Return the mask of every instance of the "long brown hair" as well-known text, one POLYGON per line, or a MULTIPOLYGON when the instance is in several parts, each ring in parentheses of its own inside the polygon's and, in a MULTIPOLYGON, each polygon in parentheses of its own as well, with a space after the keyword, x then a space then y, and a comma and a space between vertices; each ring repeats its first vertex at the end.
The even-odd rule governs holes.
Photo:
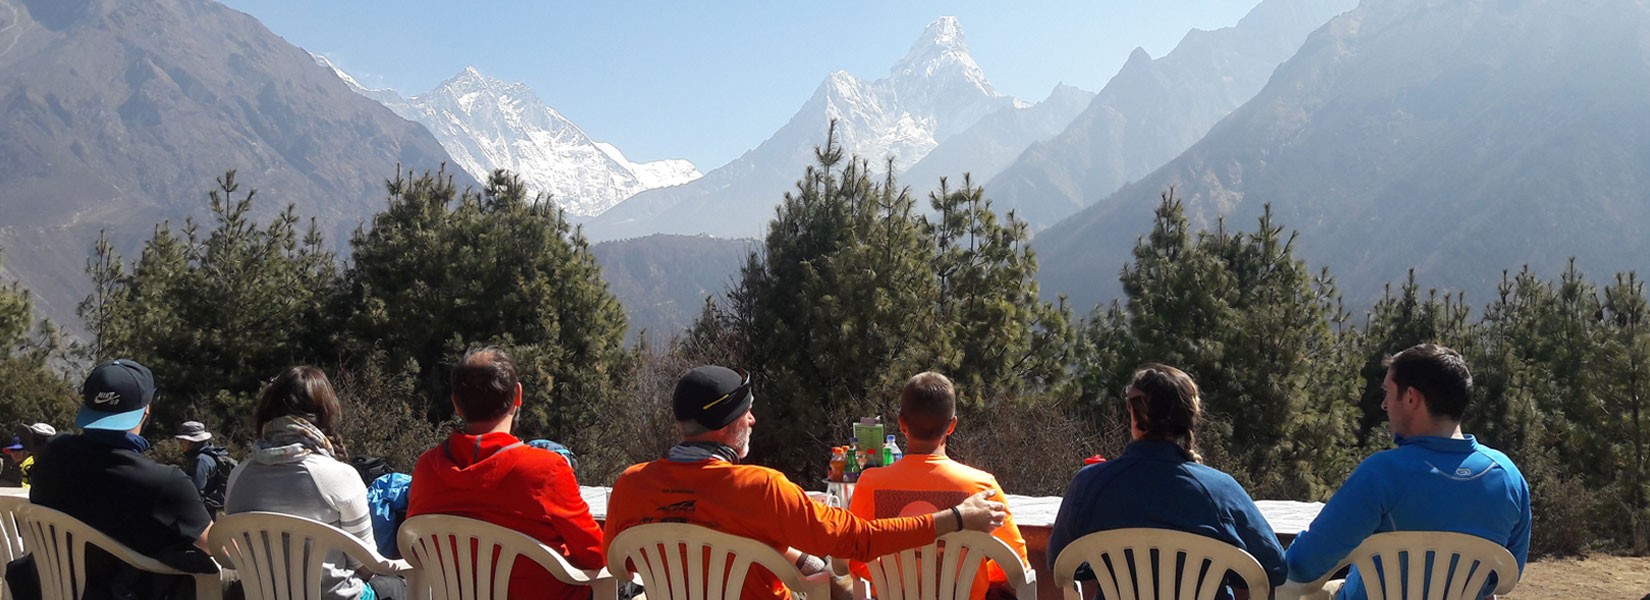
POLYGON ((344 445, 337 432, 342 414, 341 406, 329 379, 321 369, 307 365, 289 367, 268 384, 260 394, 253 418, 253 428, 261 437, 264 424, 283 416, 298 416, 307 420, 323 433, 333 445, 336 454, 342 461, 347 455, 344 445))
POLYGON ((1173 367, 1149 362, 1138 367, 1126 392, 1127 404, 1145 439, 1155 439, 1175 442, 1189 460, 1201 463, 1202 457, 1197 448, 1195 430, 1203 418, 1198 387, 1188 374, 1173 367))

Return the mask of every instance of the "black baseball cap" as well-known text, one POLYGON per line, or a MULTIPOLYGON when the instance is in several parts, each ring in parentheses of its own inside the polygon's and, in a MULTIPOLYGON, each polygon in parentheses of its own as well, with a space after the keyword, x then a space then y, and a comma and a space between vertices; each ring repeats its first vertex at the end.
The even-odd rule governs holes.
POLYGON ((717 430, 725 427, 749 410, 754 398, 750 374, 744 371, 718 366, 700 366, 689 371, 680 378, 673 393, 673 411, 677 421, 693 421, 710 430, 717 430))
POLYGON ((149 369, 134 361, 127 359, 116 359, 98 365, 91 371, 81 389, 83 404, 77 416, 75 425, 83 429, 98 429, 124 431, 134 429, 142 422, 144 411, 153 401, 156 390, 152 374, 149 369))

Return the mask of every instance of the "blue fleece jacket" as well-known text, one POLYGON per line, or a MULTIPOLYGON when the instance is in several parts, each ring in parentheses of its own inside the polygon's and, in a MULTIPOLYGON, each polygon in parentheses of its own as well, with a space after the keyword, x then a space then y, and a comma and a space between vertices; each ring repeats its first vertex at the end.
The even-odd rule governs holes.
MULTIPOLYGON (((1295 539, 1286 555, 1290 580, 1308 582, 1325 575, 1370 534, 1393 531, 1439 531, 1467 533, 1504 545, 1517 560, 1521 574, 1527 559, 1531 520, 1529 487, 1517 468, 1503 453, 1480 444, 1469 434, 1463 439, 1432 437, 1396 437, 1398 447, 1377 453, 1359 465, 1310 526, 1295 539)), ((1362 600, 1366 597, 1360 575, 1354 567, 1337 599, 1362 600)), ((1493 576, 1486 590, 1493 589, 1493 576)))
MULTIPOLYGON (((1285 579, 1284 553, 1274 533, 1246 491, 1227 474, 1187 459, 1176 445, 1167 441, 1143 440, 1130 443, 1116 459, 1082 468, 1067 489, 1046 547, 1051 569, 1060 552, 1074 540, 1092 532, 1138 527, 1169 529, 1198 534, 1225 542, 1248 552, 1266 569, 1271 587, 1281 585, 1285 579)), ((1220 597, 1231 598, 1229 589, 1220 597)))

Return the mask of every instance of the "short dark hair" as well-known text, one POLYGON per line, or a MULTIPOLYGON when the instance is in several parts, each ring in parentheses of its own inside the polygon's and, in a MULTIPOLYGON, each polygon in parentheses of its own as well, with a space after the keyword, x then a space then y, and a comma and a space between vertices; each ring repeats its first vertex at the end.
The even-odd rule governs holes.
POLYGON ((1419 344, 1389 357, 1383 363, 1387 368, 1400 394, 1408 387, 1419 390, 1425 401, 1431 415, 1448 417, 1458 422, 1463 419, 1465 410, 1471 399, 1473 383, 1471 374, 1462 355, 1455 350, 1436 344, 1419 344))
POLYGON ((502 348, 495 346, 485 346, 469 350, 452 369, 450 382, 454 401, 466 421, 487 421, 505 416, 513 408, 518 384, 517 367, 511 356, 502 348))
POLYGON ((924 441, 936 441, 944 438, 948 431, 951 420, 955 415, 955 390, 952 382, 942 374, 934 372, 923 372, 909 379, 900 393, 900 415, 911 438, 924 441))

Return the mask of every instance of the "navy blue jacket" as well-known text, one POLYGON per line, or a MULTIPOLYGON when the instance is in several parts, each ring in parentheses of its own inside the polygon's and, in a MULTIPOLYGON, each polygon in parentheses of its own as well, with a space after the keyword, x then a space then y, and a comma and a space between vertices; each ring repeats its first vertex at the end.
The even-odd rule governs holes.
POLYGON ((1252 554, 1266 571, 1273 588, 1285 582, 1286 571, 1282 548, 1273 531, 1245 490, 1230 475, 1187 459, 1175 443, 1156 440, 1140 440, 1129 444, 1118 458, 1081 469, 1066 491, 1048 542, 1047 554, 1051 570, 1060 552, 1073 541, 1092 532, 1138 527, 1176 530, 1198 534, 1225 542, 1252 554))

